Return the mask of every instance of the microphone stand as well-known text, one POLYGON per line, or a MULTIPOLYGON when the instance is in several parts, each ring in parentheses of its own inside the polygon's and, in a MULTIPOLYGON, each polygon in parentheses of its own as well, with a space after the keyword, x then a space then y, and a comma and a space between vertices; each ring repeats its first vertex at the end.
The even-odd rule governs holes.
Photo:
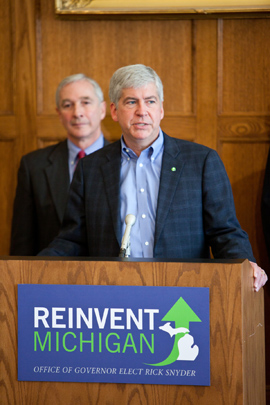
POLYGON ((119 255, 119 257, 129 257, 130 253, 130 236, 131 228, 134 224, 136 220, 136 218, 134 215, 130 214, 128 214, 125 219, 126 227, 122 240, 119 255))

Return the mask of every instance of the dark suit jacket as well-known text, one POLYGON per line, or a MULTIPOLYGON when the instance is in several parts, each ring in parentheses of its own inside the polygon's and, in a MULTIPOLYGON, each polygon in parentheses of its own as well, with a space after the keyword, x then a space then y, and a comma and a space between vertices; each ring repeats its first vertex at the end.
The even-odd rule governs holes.
MULTIPOLYGON (((236 217, 231 187, 221 159, 215 151, 201 145, 169 137, 164 133, 164 149, 159 190, 154 243, 154 258, 175 258, 184 259, 209 257, 209 246, 211 246, 215 258, 247 258, 254 260, 247 234, 241 228, 236 217), (176 167, 176 171, 171 171, 172 167, 176 167)), ((121 242, 120 191, 121 143, 118 141, 87 157, 80 162, 72 183, 62 230, 58 236, 52 243, 49 248, 42 251, 40 255, 109 257, 118 256, 121 242)))
MULTIPOLYGON (((42 249, 48 246, 49 244, 59 232, 65 210, 70 183, 69 177, 67 140, 54 145, 34 151, 22 157, 18 174, 18 182, 14 204, 10 254, 26 256, 31 255, 35 255, 42 249)), ((108 145, 108 140, 104 142, 108 145)))

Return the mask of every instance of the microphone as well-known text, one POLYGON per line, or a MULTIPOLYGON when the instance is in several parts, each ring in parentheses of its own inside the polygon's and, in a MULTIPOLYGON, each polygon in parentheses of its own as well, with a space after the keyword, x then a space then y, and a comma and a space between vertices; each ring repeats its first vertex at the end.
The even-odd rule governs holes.
POLYGON ((130 236, 131 228, 134 224, 136 220, 136 219, 135 215, 131 214, 128 214, 125 219, 126 226, 124 234, 121 242, 121 246, 119 254, 119 257, 128 257, 130 254, 130 236))

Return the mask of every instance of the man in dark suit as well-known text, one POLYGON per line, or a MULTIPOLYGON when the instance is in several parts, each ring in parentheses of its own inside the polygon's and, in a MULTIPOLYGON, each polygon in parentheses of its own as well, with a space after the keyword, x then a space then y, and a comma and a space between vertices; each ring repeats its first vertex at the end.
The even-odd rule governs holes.
POLYGON ((82 74, 76 74, 65 78, 59 85, 56 92, 56 109, 60 120, 67 132, 67 140, 59 143, 30 153, 22 157, 18 175, 18 182, 14 204, 10 255, 36 255, 39 251, 47 246, 59 232, 65 209, 69 187, 79 158, 85 154, 89 154, 109 143, 104 138, 101 131, 101 121, 104 117, 106 112, 106 105, 103 98, 103 93, 99 85, 92 79, 82 74))
MULTIPOLYGON (((164 116, 163 103, 163 88, 160 78, 152 69, 143 65, 133 65, 118 69, 112 77, 110 84, 111 114, 114 121, 119 122, 122 130, 121 140, 98 151, 80 162, 72 184, 62 229, 57 238, 40 255, 109 257, 118 256, 125 227, 125 218, 127 214, 135 214, 136 221, 131 230, 131 257, 176 258, 180 259, 209 258, 211 248, 215 258, 247 258, 254 262, 252 250, 247 235, 241 228, 236 217, 231 187, 223 165, 217 153, 207 147, 167 136, 160 128, 160 122, 164 116)), ((258 289, 268 280, 265 272, 252 262, 254 270, 254 289, 258 289)))

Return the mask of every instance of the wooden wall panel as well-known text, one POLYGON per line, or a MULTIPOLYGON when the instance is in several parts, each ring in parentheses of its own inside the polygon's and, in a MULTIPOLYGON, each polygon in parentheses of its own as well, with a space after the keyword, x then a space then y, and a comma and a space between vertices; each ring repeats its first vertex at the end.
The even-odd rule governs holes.
POLYGON ((4 255, 8 253, 9 249, 11 229, 11 223, 12 213, 11 208, 14 197, 14 187, 11 187, 11 185, 15 185, 17 172, 16 167, 13 162, 14 162, 15 148, 15 144, 14 140, 6 140, 0 139, 0 181, 1 187, 0 210, 1 234, 0 255, 4 255))
MULTIPOLYGON (((232 185, 237 215, 242 227, 248 232, 255 256, 259 264, 270 274, 270 265, 267 253, 262 229, 261 212, 261 198, 266 162, 269 149, 270 135, 270 54, 268 50, 270 46, 270 21, 258 19, 250 20, 219 20, 218 25, 218 56, 217 75, 218 79, 217 112, 217 134, 218 149, 226 168, 232 185)), ((270 289, 268 285, 265 289, 266 352, 267 403, 270 402, 270 338, 269 314, 270 300, 270 289)))
MULTIPOLYGON (((39 107, 39 113, 50 114, 55 112, 54 91, 61 79, 67 75, 82 71, 96 79, 103 89, 106 101, 109 101, 108 97, 109 79, 115 70, 124 65, 136 63, 141 63, 152 66, 162 78, 167 96, 166 105, 167 113, 193 114, 192 41, 192 21, 168 21, 165 31, 163 21, 120 21, 116 26, 114 21, 50 21, 47 27, 48 33, 42 28, 41 42, 36 45, 42 48, 42 59, 38 62, 42 64, 42 75, 39 79, 39 88, 43 90, 43 108, 39 107), (52 52, 51 37, 54 41, 53 49, 61 48, 65 49, 60 61, 58 52, 52 52), (66 45, 61 44, 64 36, 66 45), (103 49, 105 44, 108 49, 103 49), (175 41, 170 40, 173 36, 175 41), (58 32, 61 27, 61 34, 58 32), (155 46, 151 45, 155 42, 155 46)), ((41 15, 41 24, 45 16, 41 15)))
POLYGON ((196 40, 195 44, 196 54, 196 72, 195 70, 196 84, 195 88, 196 90, 196 137, 193 139, 197 142, 213 148, 217 149, 217 73, 217 20, 206 21, 196 21, 196 40))
POLYGON ((250 237, 255 256, 260 263, 268 265, 264 243, 261 220, 260 205, 263 181, 270 137, 270 53, 264 51, 270 44, 270 27, 269 20, 261 20, 219 20, 218 25, 218 124, 217 137, 220 154, 224 162, 232 184, 236 207, 239 219, 242 225, 247 231, 250 237))
POLYGON ((0 42, 1 46, 0 55, 0 185, 1 189, 0 208, 0 221, 1 225, 0 230, 1 243, 0 248, 0 255, 6 254, 9 250, 10 236, 11 228, 10 228, 12 212, 11 207, 14 197, 14 185, 16 181, 16 165, 14 164, 15 148, 16 124, 14 114, 14 99, 15 95, 14 88, 14 21, 13 6, 12 2, 7 2, 0 0, 0 42))
POLYGON ((226 20, 219 24, 223 27, 223 39, 222 49, 223 53, 222 82, 222 97, 219 109, 222 114, 237 114, 242 113, 250 115, 259 114, 270 114, 270 54, 269 49, 270 27, 269 20, 263 20, 259 19, 251 20, 226 20))
POLYGON ((13 98, 14 94, 13 89, 13 83, 14 61, 12 57, 13 55, 13 25, 12 2, 7 2, 4 0, 0 0, 0 45, 1 43, 0 62, 0 115, 5 115, 12 114, 13 110, 13 98))
POLYGON ((0 184, 1 188, 0 209, 0 236, 1 240, 0 255, 8 254, 11 229, 12 208, 15 192, 18 165, 21 156, 28 151, 36 148, 35 113, 36 108, 35 101, 35 28, 35 8, 33 2, 26 1, 23 8, 20 1, 16 0, 8 2, 0 0, 0 41, 1 45, 0 60, 0 184))
MULTIPOLYGON (((128 64, 141 63, 152 66, 156 70, 163 80, 165 89, 165 109, 166 113, 165 126, 177 136, 175 129, 182 125, 181 117, 188 118, 185 126, 189 128, 189 132, 195 129, 190 124, 194 114, 194 62, 193 57, 194 25, 192 20, 180 21, 130 21, 61 21, 50 18, 53 14, 53 4, 42 1, 40 11, 40 29, 37 39, 38 57, 38 114, 52 122, 57 121, 54 115, 55 109, 54 93, 59 82, 67 75, 82 72, 96 79, 102 87, 107 105, 107 116, 103 126, 105 135, 110 139, 115 139, 120 137, 119 127, 110 118, 108 93, 110 77, 117 68, 128 64), (61 48, 62 52, 53 51, 61 48)), ((44 133, 39 132, 38 136, 45 137, 44 133)), ((52 136, 51 131, 48 136, 52 136)))
POLYGON ((260 211, 262 184, 263 186, 264 172, 267 158, 268 150, 263 143, 250 143, 246 142, 238 143, 232 143, 228 142, 223 144, 222 149, 222 156, 232 187, 235 201, 237 216, 241 225, 249 235, 253 248, 256 259, 261 264, 264 260, 265 250, 262 248, 264 244, 260 211))

